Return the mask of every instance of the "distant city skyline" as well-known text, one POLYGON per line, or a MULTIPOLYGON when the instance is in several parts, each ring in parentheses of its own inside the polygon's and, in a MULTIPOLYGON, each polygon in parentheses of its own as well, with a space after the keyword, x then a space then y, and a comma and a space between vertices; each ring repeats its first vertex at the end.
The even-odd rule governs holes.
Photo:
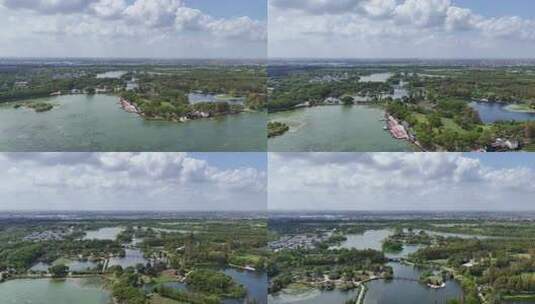
POLYGON ((266 155, 261 153, 168 153, 1 153, 0 158, 0 169, 3 173, 0 177, 0 211, 46 210, 161 211, 265 211, 267 207, 266 194, 266 155))
POLYGON ((0 0, 0 38, 3 42, 0 46, 0 57, 95 58, 265 58, 267 38, 266 25, 265 0, 251 0, 246 4, 240 0, 241 6, 232 8, 228 0, 201 0, 195 1, 175 0, 0 0))
POLYGON ((342 0, 338 1, 312 0, 295 1, 289 0, 269 0, 269 58, 533 58, 535 53, 535 2, 524 0, 498 1, 470 0, 342 0))
POLYGON ((515 211, 526 210, 535 211, 535 204, 533 200, 535 193, 535 186, 531 181, 535 180, 535 156, 528 154, 516 154, 512 156, 507 154, 447 153, 270 153, 268 164, 268 210, 308 210, 312 211, 331 210, 379 211, 515 211))

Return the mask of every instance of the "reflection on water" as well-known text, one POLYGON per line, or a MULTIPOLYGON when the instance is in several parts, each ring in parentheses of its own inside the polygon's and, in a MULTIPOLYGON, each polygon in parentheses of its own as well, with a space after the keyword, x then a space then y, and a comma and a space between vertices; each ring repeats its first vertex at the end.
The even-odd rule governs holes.
POLYGON ((246 101, 244 97, 234 97, 222 95, 210 94, 195 93, 191 93, 189 94, 188 95, 188 99, 191 104, 194 104, 204 102, 226 102, 230 104, 242 104, 246 101))
POLYGON ((125 251, 125 256, 123 257, 116 257, 110 258, 108 266, 109 267, 117 265, 121 266, 123 269, 129 267, 134 267, 138 264, 141 264, 146 265, 148 262, 148 260, 144 258, 143 253, 138 249, 130 249, 126 248, 125 251))
POLYGON ((299 291, 291 290, 284 290, 274 295, 268 295, 268 302, 272 304, 284 304, 288 303, 297 304, 325 304, 323 303, 343 304, 347 301, 356 297, 357 293, 355 290, 347 291, 336 290, 328 291, 321 291, 317 289, 304 289, 299 291))
POLYGON ((101 228, 97 230, 92 230, 86 231, 86 235, 84 237, 85 240, 116 240, 117 236, 123 231, 124 231, 124 228, 118 227, 111 227, 107 228, 101 228))
POLYGON ((535 113, 515 112, 507 110, 506 107, 508 105, 501 103, 479 102, 471 102, 469 105, 479 113, 481 120, 485 123, 493 123, 499 121, 526 121, 535 120, 535 113))
POLYGON ((431 289, 416 281, 419 279, 421 272, 412 266, 407 265, 403 265, 399 263, 388 263, 394 269, 394 277, 402 278, 404 279, 384 280, 380 280, 372 281, 366 284, 368 288, 364 302, 366 304, 401 304, 428 303, 447 304, 448 300, 459 299, 462 297, 462 290, 457 282, 453 281, 447 281, 445 288, 435 289, 431 289), (405 280, 407 279, 413 279, 415 281, 405 280))
POLYGON ((110 79, 117 79, 128 73, 125 71, 110 71, 108 72, 100 73, 96 75, 96 78, 101 79, 107 78, 110 79))
POLYGON ((383 73, 376 73, 366 76, 360 76, 359 82, 385 82, 395 74, 392 73, 387 72, 383 73))
POLYGON ((368 230, 361 234, 352 234, 346 235, 347 240, 342 243, 338 248, 347 248, 349 249, 354 248, 359 250, 372 249, 382 251, 382 243, 384 239, 393 234, 393 231, 388 229, 382 229, 380 230, 368 230))

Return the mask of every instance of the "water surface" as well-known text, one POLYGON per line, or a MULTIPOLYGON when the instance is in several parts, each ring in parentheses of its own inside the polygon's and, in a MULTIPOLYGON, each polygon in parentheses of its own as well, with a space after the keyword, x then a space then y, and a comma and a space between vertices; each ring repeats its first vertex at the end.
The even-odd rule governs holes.
POLYGON ((436 289, 432 289, 418 282, 421 272, 413 267, 407 265, 403 265, 399 263, 388 263, 394 270, 394 277, 402 278, 404 279, 384 280, 378 280, 372 281, 366 284, 368 288, 364 301, 365 304, 402 304, 425 303, 447 304, 448 300, 459 299, 462 297, 462 290, 458 283, 454 281, 447 281, 445 288, 436 289), (407 279, 412 279, 416 281, 405 280, 407 279))
POLYGON ((0 103, 0 151, 30 152, 61 151, 112 151, 116 152, 127 151, 183 152, 192 151, 196 152, 211 151, 266 151, 266 113, 245 113, 208 119, 203 119, 182 123, 163 121, 146 120, 135 114, 126 112, 120 108, 117 97, 105 95, 66 95, 62 96, 32 100, 51 103, 56 106, 50 111, 39 113, 23 107, 15 109, 15 103, 0 103))
POLYGON ((124 228, 118 227, 107 227, 105 228, 101 228, 97 230, 92 230, 86 231, 86 236, 85 234, 84 239, 89 240, 93 239, 96 240, 116 240, 117 236, 123 231, 124 231, 124 228))
POLYGON ((481 119, 484 123, 493 123, 499 121, 528 121, 535 120, 535 113, 517 112, 510 111, 506 109, 507 105, 503 103, 477 102, 471 102, 469 105, 474 109, 478 111, 481 119))
POLYGON ((274 295, 268 295, 268 302, 271 304, 284 304, 288 303, 297 304, 327 304, 325 303, 334 304, 343 304, 347 301, 353 299, 357 296, 357 290, 343 291, 339 290, 323 291, 316 289, 306 289, 297 293, 294 291, 288 290, 284 290, 274 295))
POLYGON ((43 279, 27 280, 14 280, 5 282, 0 284, 0 302, 4 304, 105 304, 111 304, 111 297, 109 292, 103 289, 101 280, 97 278, 91 278, 89 279, 78 279, 56 280, 43 279))
POLYGON ((290 111, 278 112, 269 114, 269 120, 287 123, 290 127, 290 131, 280 136, 270 138, 268 142, 269 151, 284 152, 392 152, 415 151, 408 141, 394 139, 389 132, 384 130, 385 122, 381 120, 384 118, 384 109, 362 105, 355 106, 323 106, 297 109, 290 111))

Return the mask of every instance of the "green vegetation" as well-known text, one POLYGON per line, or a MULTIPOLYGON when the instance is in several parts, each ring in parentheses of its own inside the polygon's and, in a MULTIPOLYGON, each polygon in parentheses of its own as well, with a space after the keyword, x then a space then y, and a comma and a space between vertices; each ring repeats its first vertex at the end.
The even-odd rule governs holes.
POLYGON ((48 103, 40 102, 36 103, 27 103, 26 105, 27 107, 32 109, 37 112, 44 112, 49 111, 53 109, 53 105, 48 103))
POLYGON ((208 270, 195 270, 187 277, 186 282, 191 289, 198 292, 219 296, 223 298, 243 298, 246 294, 245 288, 236 284, 232 279, 232 278, 222 273, 208 270))
POLYGON ((516 67, 470 68, 453 66, 391 66, 387 68, 379 66, 361 67, 316 67, 286 66, 270 73, 270 86, 272 90, 269 99, 268 108, 270 112, 289 110, 303 106, 313 106, 326 104, 328 98, 339 98, 342 104, 349 105, 360 103, 375 104, 385 107, 385 111, 404 123, 411 140, 424 150, 431 151, 470 151, 475 150, 498 151, 518 150, 523 147, 530 148, 535 139, 535 126, 533 122, 517 121, 498 121, 487 125, 482 122, 477 111, 469 104, 474 100, 492 103, 509 104, 506 108, 512 111, 533 112, 535 105, 535 67, 516 67), (390 77, 385 81, 363 81, 363 77, 375 73, 391 73, 390 77), (393 94, 400 87, 405 91, 405 95, 393 94))
POLYGON ((170 301, 181 301, 189 303, 219 303, 224 299, 243 299, 247 294, 247 290, 223 272, 230 268, 246 268, 250 271, 264 272, 269 255, 265 248, 267 240, 267 222, 261 219, 188 219, 151 220, 82 220, 78 221, 24 220, 7 221, 0 224, 0 272, 3 278, 12 279, 23 278, 29 275, 36 278, 42 277, 65 278, 81 276, 85 277, 98 276, 104 277, 110 290, 117 303, 132 304, 147 304, 154 292, 164 303, 170 301), (119 258, 125 257, 125 251, 135 249, 142 252, 148 262, 128 267, 112 266, 108 264, 110 257, 119 258), (86 232, 111 227, 122 227, 114 240, 96 240, 84 239, 86 232), (96 266, 93 270, 75 271, 66 266, 75 261, 83 262, 92 261, 96 266), (46 271, 31 271, 31 267, 40 262, 51 265, 46 271), (185 286, 184 290, 168 286, 167 283, 181 284, 185 286))
POLYGON ((289 126, 283 123, 279 122, 268 122, 268 136, 269 138, 282 135, 283 134, 289 131, 289 126))
POLYGON ((66 266, 62 264, 57 264, 59 265, 53 265, 53 266, 49 268, 49 272, 53 278, 62 278, 66 277, 68 273, 69 267, 66 266))
MULTIPOLYGON (((464 303, 479 304, 485 303, 496 304, 506 301, 535 301, 535 224, 531 221, 491 219, 487 221, 467 219, 429 220, 325 220, 286 219, 270 221, 270 227, 273 241, 289 236, 313 236, 331 232, 332 236, 323 242, 328 243, 335 243, 342 239, 342 235, 356 231, 392 228, 394 232, 383 241, 382 249, 385 253, 402 250, 405 245, 419 245, 417 252, 394 259, 394 263, 402 263, 416 267, 420 270, 420 283, 435 288, 440 288, 450 280, 456 280, 464 291, 464 303)), ((295 284, 314 288, 341 289, 353 288, 355 281, 363 281, 373 276, 378 276, 386 279, 397 278, 385 264, 386 259, 382 252, 371 250, 337 249, 318 243, 312 248, 294 247, 294 241, 289 240, 285 248, 279 248, 274 252, 268 269, 271 279, 270 293, 276 293, 285 288, 292 288, 295 284)), ((448 303, 459 303, 453 300, 448 303)))
POLYGON ((399 241, 389 239, 385 239, 387 240, 384 240, 382 245, 383 251, 388 252, 399 252, 403 250, 403 243, 399 241))
MULTIPOLYGON (((0 71, 0 102, 14 101, 69 94, 111 94, 120 96, 133 104, 139 114, 149 119, 158 119, 178 121, 240 113, 247 110, 260 111, 266 107, 266 72, 264 66, 234 65, 225 66, 213 65, 177 65, 173 64, 161 65, 142 64, 129 66, 88 64, 78 66, 44 66, 20 65, 15 68, 0 71), (217 97, 218 101, 208 100, 198 103, 189 103, 189 93, 204 94, 217 97), (125 74, 117 78, 98 78, 97 75, 111 70, 128 70, 125 74)), ((47 103, 27 103, 26 106, 41 112, 51 110, 53 106, 47 103)))

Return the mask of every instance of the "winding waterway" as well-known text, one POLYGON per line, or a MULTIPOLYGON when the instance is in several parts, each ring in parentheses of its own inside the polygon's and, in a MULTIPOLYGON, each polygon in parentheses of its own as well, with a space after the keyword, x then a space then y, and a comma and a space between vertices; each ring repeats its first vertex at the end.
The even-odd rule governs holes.
POLYGON ((377 107, 362 105, 354 106, 321 106, 274 113, 269 113, 269 120, 285 123, 291 128, 288 133, 268 139, 268 145, 269 151, 284 152, 310 152, 314 151, 321 152, 335 151, 340 152, 390 152, 415 151, 408 141, 394 139, 389 132, 384 130, 384 110, 377 107))
POLYGON ((402 278, 404 279, 384 280, 378 280, 372 281, 366 284, 368 288, 364 301, 365 304, 401 304, 424 303, 429 303, 446 304, 449 300, 462 298, 462 291, 458 283, 451 280, 446 282, 446 287, 438 289, 432 289, 418 282, 407 280, 408 279, 418 280, 420 276, 421 272, 412 266, 404 265, 397 263, 388 263, 394 269, 394 277, 402 278))
MULTIPOLYGON (((451 280, 446 282, 446 287, 438 289, 432 289, 418 282, 422 271, 415 267, 397 262, 392 262, 387 264, 393 268, 395 280, 376 280, 366 283, 367 291, 364 300, 364 304, 400 304, 429 303, 446 304, 449 300, 461 298, 463 294, 462 289, 456 281, 451 280)), ((357 291, 348 292, 339 290, 323 291, 316 289, 308 289, 296 290, 288 289, 268 297, 270 303, 276 304, 291 303, 299 304, 310 303, 314 304, 325 303, 344 303, 348 300, 355 298, 357 291)), ((369 249, 382 250, 382 241, 394 232, 390 229, 378 229, 374 230, 368 230, 360 234, 346 234, 347 240, 341 243, 337 248, 353 248, 361 250, 369 249)), ((388 258, 404 258, 420 249, 420 245, 405 245, 401 252, 384 252, 388 258)))
POLYGON ((259 112, 225 116, 209 119, 203 119, 180 123, 165 121, 146 120, 135 114, 126 112, 119 106, 117 97, 105 95, 67 95, 55 97, 31 100, 29 102, 48 102, 55 106, 51 111, 39 113, 25 107, 13 108, 17 103, 0 103, 0 150, 5 151, 29 152, 34 151, 156 151, 160 152, 191 151, 199 152, 208 151, 266 151, 266 114, 259 112))

